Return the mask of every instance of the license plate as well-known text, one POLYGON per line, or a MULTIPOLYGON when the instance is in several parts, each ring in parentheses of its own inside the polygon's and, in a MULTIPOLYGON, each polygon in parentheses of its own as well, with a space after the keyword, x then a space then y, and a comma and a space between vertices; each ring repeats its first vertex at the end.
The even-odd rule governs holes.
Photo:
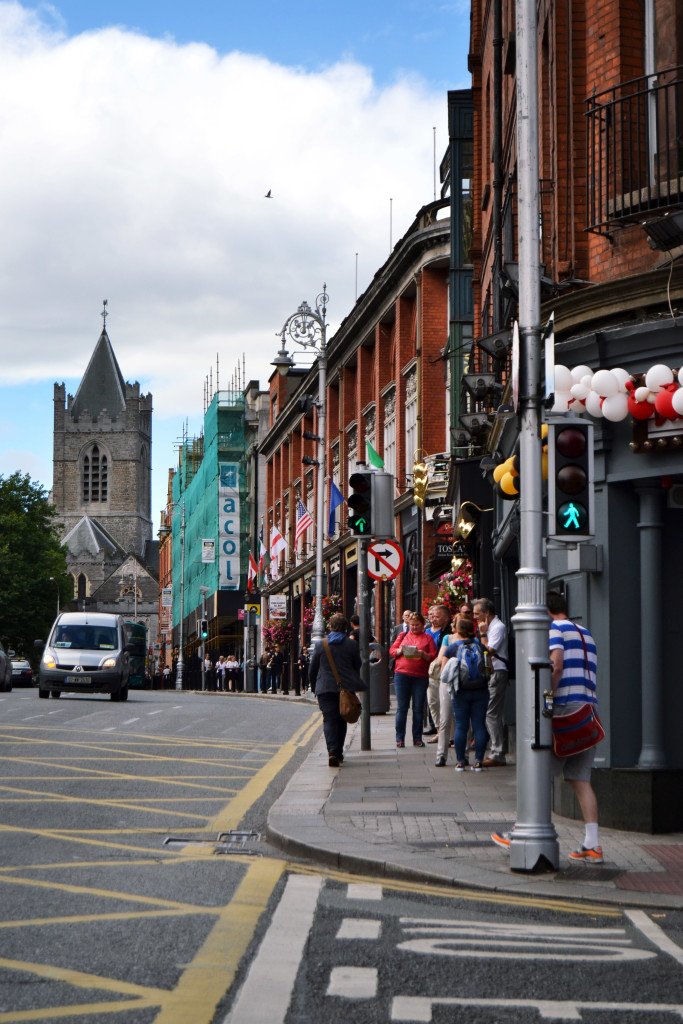
POLYGON ((67 683, 89 685, 92 681, 91 677, 86 675, 67 675, 65 680, 67 683))

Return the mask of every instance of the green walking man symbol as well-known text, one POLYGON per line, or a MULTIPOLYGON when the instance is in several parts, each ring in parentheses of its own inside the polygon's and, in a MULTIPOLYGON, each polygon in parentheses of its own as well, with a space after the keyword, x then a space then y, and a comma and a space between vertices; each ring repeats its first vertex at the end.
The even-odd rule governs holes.
POLYGON ((580 524, 579 511, 574 503, 570 503, 566 508, 564 512, 565 520, 563 524, 563 529, 567 530, 570 529, 580 529, 580 524))

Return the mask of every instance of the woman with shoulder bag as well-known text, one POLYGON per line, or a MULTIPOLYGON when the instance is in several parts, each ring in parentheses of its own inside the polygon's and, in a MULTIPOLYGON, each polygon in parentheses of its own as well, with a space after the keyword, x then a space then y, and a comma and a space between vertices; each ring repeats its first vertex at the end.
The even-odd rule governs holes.
POLYGON ((308 675, 309 682, 315 693, 323 718, 323 726, 330 767, 339 767, 344 760, 343 749, 348 725, 339 711, 340 686, 354 693, 367 688, 360 676, 361 659, 359 645, 347 636, 349 624, 343 613, 336 613, 330 618, 326 649, 324 643, 316 643, 311 657, 308 675))

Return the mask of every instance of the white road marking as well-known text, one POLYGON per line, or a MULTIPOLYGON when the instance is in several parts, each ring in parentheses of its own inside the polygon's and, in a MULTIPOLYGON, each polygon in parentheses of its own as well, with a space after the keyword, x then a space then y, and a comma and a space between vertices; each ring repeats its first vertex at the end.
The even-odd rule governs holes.
POLYGON ((382 900, 382 886, 378 884, 366 883, 350 883, 347 887, 347 899, 362 900, 382 900))
POLYGON ((341 966, 333 968, 330 974, 330 978, 326 995, 341 997, 348 999, 375 999, 377 994, 378 974, 377 968, 347 967, 341 966))
POLYGON ((535 925, 531 926, 515 923, 496 923, 463 919, 451 919, 436 922, 432 919, 400 918, 404 933, 420 936, 400 943, 397 948, 408 952, 468 958, 525 959, 529 960, 618 961, 632 961, 649 959, 657 955, 654 951, 634 947, 623 928, 589 928, 535 925))
POLYGON ((22 721, 27 721, 46 716, 42 713, 37 715, 29 716, 23 719, 20 720, 22 721))
POLYGON ((312 926, 323 878, 291 875, 270 924, 231 1011, 225 1019, 225 1024, 283 1024, 286 1016, 305 945, 312 926))
POLYGON ((138 716, 133 718, 129 719, 121 723, 123 725, 128 725, 140 720, 138 716))
POLYGON ((450 998, 439 998, 396 996, 392 1002, 390 1016, 391 1022, 411 1022, 411 1024, 429 1024, 432 1020, 432 1008, 438 1005, 443 1006, 482 1007, 511 1009, 524 1008, 535 1009, 542 1019, 558 1021, 582 1021, 581 1010, 592 1011, 598 1010, 636 1013, 640 1014, 669 1012, 680 1016, 683 1020, 683 1005, 679 1004, 589 1002, 583 1001, 561 1001, 522 999, 450 998))
POLYGON ((161 710, 151 711, 153 712, 148 712, 148 715, 155 715, 163 712, 166 709, 159 709, 161 710))
POLYGON ((340 926, 336 936, 337 939, 349 939, 376 940, 380 938, 381 922, 373 919, 349 918, 344 918, 340 926))
POLYGON ((655 922, 643 911, 624 909, 624 914, 640 932, 663 952, 671 956, 683 965, 683 950, 671 940, 655 922))
POLYGON ((100 730, 102 732, 113 731, 118 727, 114 726, 111 726, 113 727, 107 727, 100 730))

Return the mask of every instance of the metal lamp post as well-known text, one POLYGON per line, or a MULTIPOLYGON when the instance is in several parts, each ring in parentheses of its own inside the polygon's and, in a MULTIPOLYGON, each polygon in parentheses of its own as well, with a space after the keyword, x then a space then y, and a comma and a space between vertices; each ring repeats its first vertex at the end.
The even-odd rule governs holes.
POLYGON ((316 528, 316 589, 314 618, 312 626, 311 639, 313 643, 322 643, 325 633, 324 621, 322 612, 323 588, 324 493, 325 471, 326 389, 327 362, 326 341, 326 305, 329 300, 324 283, 322 292, 316 297, 315 312, 304 300, 295 313, 288 317, 278 335, 281 340, 281 347, 273 363, 281 373, 286 374, 294 364, 285 347, 286 338, 316 354, 318 363, 318 376, 317 477, 316 528))
MULTIPOLYGON (((180 513, 181 519, 180 544, 181 546, 181 575, 180 598, 180 634, 179 651, 176 675, 176 682, 175 686, 176 690, 182 690, 184 663, 184 648, 183 639, 184 617, 184 584, 185 574, 184 570, 185 560, 185 506, 183 497, 180 510, 175 512, 171 517, 172 519, 180 513)), ((160 537, 163 529, 164 536, 168 534, 168 526, 160 528, 160 537)), ((166 507, 176 507, 178 503, 166 507)))

